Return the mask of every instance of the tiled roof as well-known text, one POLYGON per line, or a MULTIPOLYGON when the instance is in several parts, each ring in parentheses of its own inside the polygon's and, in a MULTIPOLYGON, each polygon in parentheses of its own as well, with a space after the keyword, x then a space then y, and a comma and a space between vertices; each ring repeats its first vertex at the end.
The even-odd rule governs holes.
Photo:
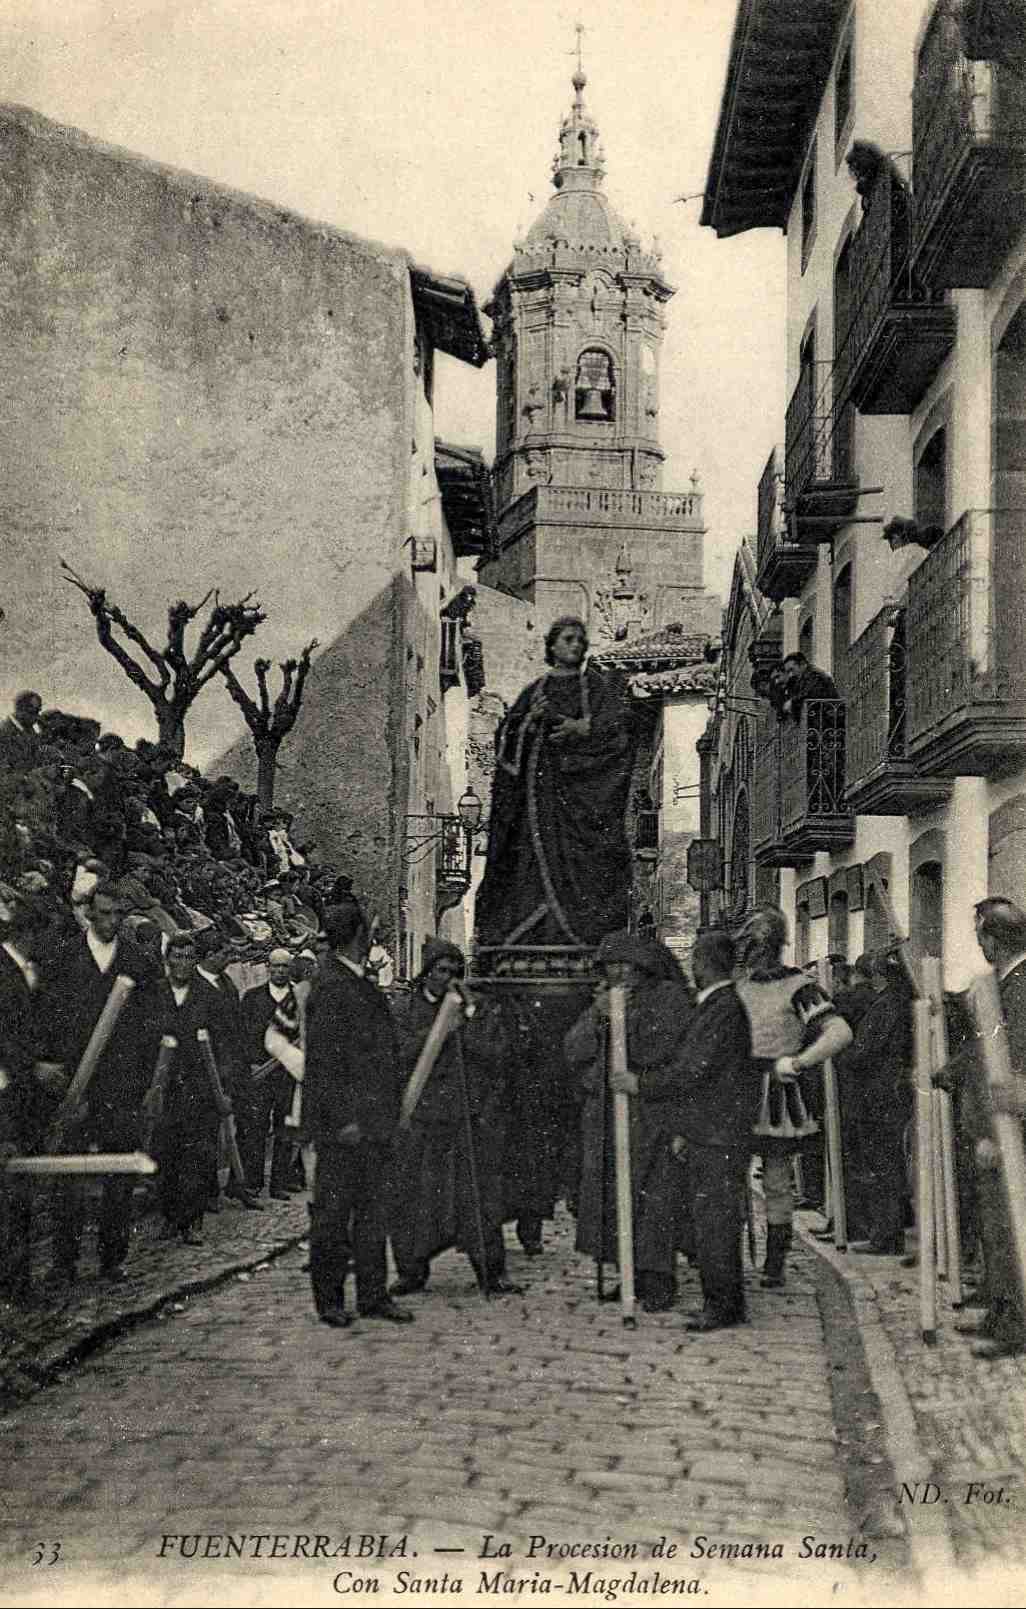
POLYGON ((682 623, 670 623, 655 632, 614 644, 610 647, 595 651, 594 657, 604 664, 625 669, 651 664, 672 664, 705 663, 705 651, 710 640, 706 634, 687 633, 682 623))

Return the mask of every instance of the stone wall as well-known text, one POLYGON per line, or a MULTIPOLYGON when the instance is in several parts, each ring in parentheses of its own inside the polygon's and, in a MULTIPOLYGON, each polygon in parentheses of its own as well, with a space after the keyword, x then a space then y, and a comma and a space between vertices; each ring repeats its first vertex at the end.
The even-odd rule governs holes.
MULTIPOLYGON (((21 108, 0 107, 0 439, 3 443, 4 610, 0 699, 22 686, 37 686, 46 704, 92 714, 130 738, 155 732, 150 707, 98 645, 83 598, 59 579, 59 556, 109 593, 148 632, 160 637, 168 602, 219 587, 226 598, 255 591, 270 615, 257 640, 235 663, 245 681, 253 656, 286 657, 314 635, 321 640, 303 714, 282 755, 279 799, 290 808, 302 803, 299 832, 319 840, 324 858, 339 858, 385 916, 395 875, 397 798, 392 755, 404 751, 396 579, 405 518, 412 409, 413 316, 406 257, 275 207, 98 144, 21 108)), ((203 692, 189 720, 187 757, 252 780, 255 772, 239 714, 219 684, 203 692)))

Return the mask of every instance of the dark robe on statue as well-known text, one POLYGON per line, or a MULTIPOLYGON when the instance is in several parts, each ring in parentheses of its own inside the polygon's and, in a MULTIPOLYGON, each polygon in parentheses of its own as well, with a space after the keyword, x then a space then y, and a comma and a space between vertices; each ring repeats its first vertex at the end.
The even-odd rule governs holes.
MULTIPOLYGON (((683 1229, 683 1193, 679 1167, 671 1151, 682 1095, 680 1056, 692 1013, 690 998, 679 984, 653 979, 630 991, 626 1016, 628 1069, 640 1080, 638 1094, 628 1096, 635 1266, 637 1273, 672 1280, 683 1229)), ((579 1074, 585 1094, 582 1116, 582 1142, 576 1249, 601 1262, 618 1262, 613 1112, 607 1077, 608 1020, 592 1005, 578 1020, 564 1041, 567 1060, 579 1074)))
MULTIPOLYGON (((504 1272, 502 1168, 508 1106, 507 1079, 510 1045, 498 1006, 478 997, 473 1016, 447 1037, 406 1130, 400 1129, 395 1140, 390 1236, 401 1279, 426 1280, 429 1258, 455 1245, 477 1265, 481 1263, 481 1239, 473 1196, 466 1120, 460 1086, 458 1056, 461 1049, 467 1089, 487 1275, 504 1272)), ((394 1010, 404 1076, 408 1081, 441 1004, 418 988, 394 1010)))
POLYGON ((481 944, 595 944, 605 933, 625 928, 632 871, 624 820, 636 742, 629 691, 623 676, 587 665, 579 675, 547 674, 524 690, 498 729, 487 867, 476 901, 478 939, 481 944), (553 743, 548 734, 557 718, 590 716, 591 734, 553 743), (539 719, 531 710, 543 682, 548 712, 539 719))

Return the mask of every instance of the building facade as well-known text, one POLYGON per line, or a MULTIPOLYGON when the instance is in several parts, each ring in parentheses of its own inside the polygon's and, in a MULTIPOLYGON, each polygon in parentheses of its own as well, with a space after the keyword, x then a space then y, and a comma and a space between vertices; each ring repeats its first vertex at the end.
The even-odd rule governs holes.
MULTIPOLYGON (((320 859, 348 873, 382 923, 384 942, 408 954, 436 924, 438 908, 453 892, 437 856, 410 871, 410 818, 445 811, 459 794, 460 739, 466 725, 460 565, 481 555, 489 518, 484 466, 436 447, 432 407, 436 350, 480 366, 489 354, 468 284, 421 269, 405 254, 104 145, 19 107, 0 108, 0 205, 4 246, 0 266, 0 426, 3 436, 4 607, 2 697, 35 686, 46 704, 91 715, 129 739, 154 735, 152 710, 99 646, 82 596, 61 581, 60 557, 109 594, 146 634, 162 643, 169 602, 219 589, 226 600, 254 593, 269 619, 235 664, 245 680, 253 655, 285 659, 313 636, 320 640, 299 721, 281 753, 276 802, 296 813, 300 837, 316 840, 320 859)), ((205 690, 188 717, 186 758, 253 784, 256 762, 238 711, 218 683, 205 690)))
MULTIPOLYGON (((835 680, 838 698, 809 701, 798 724, 766 721, 754 736, 749 888, 760 869, 777 870, 800 961, 840 950, 850 957, 887 939, 884 891, 917 952, 942 956, 946 985, 960 988, 981 965, 973 934, 972 905, 990 892, 1026 902, 1026 619, 1021 605, 1026 571, 1026 117, 1023 8, 936 1, 922 8, 869 0, 808 6, 792 0, 740 0, 702 220, 724 237, 754 227, 781 227, 787 235, 788 406, 781 432, 784 453, 771 452, 759 489, 755 584, 763 597, 781 605, 784 653, 800 648, 835 680)), ((732 742, 724 721, 717 744, 732 742)))

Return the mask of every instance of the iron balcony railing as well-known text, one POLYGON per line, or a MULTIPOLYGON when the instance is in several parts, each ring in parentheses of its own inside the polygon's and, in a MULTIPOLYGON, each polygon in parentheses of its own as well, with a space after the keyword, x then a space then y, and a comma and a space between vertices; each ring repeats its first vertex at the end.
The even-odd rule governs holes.
POLYGON ((764 853, 780 840, 780 731, 779 726, 764 736, 756 751, 756 761, 751 786, 750 836, 752 849, 755 854, 764 853))
POLYGON ((878 613, 849 650, 847 662, 846 774, 849 788, 884 764, 904 760, 906 749, 906 654, 904 644, 904 612, 890 605, 878 613))
POLYGON ((845 817, 848 813, 844 804, 846 703, 840 699, 811 699, 803 702, 798 721, 787 721, 781 724, 781 765, 780 818, 781 832, 785 837, 809 823, 811 818, 845 817))
POLYGON ((779 542, 786 540, 786 531, 782 511, 783 471, 779 447, 773 447, 759 481, 757 497, 757 561, 759 569, 763 569, 779 542))
POLYGON ((932 228, 939 211, 947 204, 951 182, 970 147, 1026 146, 1026 103, 1021 73, 999 62, 969 59, 964 52, 964 38, 958 8, 948 0, 940 0, 929 23, 919 53, 913 93, 913 174, 916 203, 915 238, 918 245, 932 228))
POLYGON ((1021 602, 1026 532, 1026 510, 967 510, 940 540, 909 578, 908 641, 908 740, 913 745, 950 717, 973 706, 1007 705, 1011 714, 1020 716, 1026 685, 1026 626, 1021 602), (1001 593, 995 597, 995 580, 999 580, 1001 593))
POLYGON ((801 496, 822 486, 854 484, 853 449, 853 410, 841 381, 841 371, 833 363, 816 362, 803 366, 786 412, 785 489, 787 506, 794 507, 801 496))
POLYGON ((843 367, 849 375, 864 351, 882 316, 892 303, 907 303, 915 300, 910 262, 912 212, 910 195, 895 174, 885 170, 874 185, 860 224, 852 239, 850 262, 851 308, 849 327, 843 343, 843 367))

